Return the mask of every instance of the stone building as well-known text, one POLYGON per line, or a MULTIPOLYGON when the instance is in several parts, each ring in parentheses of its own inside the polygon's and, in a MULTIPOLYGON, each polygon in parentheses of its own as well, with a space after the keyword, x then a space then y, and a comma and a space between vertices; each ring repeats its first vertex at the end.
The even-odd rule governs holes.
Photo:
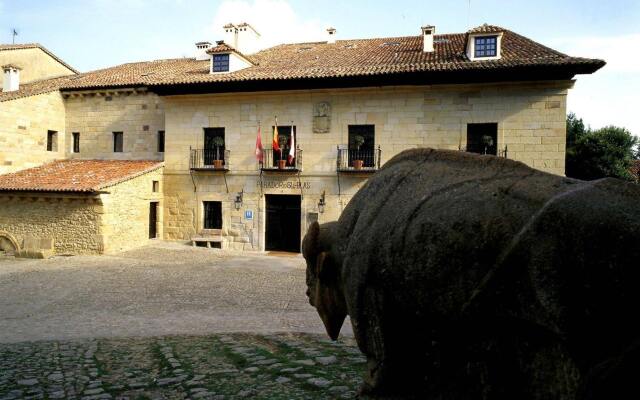
POLYGON ((148 239, 162 236, 162 175, 163 163, 154 161, 108 160, 61 160, 13 173, 0 176, 0 250, 31 257, 44 257, 54 254, 93 254, 126 250, 144 244, 148 239))
MULTIPOLYGON (((381 165, 402 150, 415 147, 431 147, 492 154, 511 158, 552 173, 564 175, 566 96, 576 74, 593 73, 604 65, 604 61, 567 56, 501 27, 484 25, 464 33, 436 35, 434 26, 423 27, 417 36, 336 41, 336 31, 330 28, 326 42, 285 44, 257 51, 258 33, 247 24, 224 26, 225 41, 197 43, 194 57, 134 63, 20 85, 19 90, 0 92, 0 144, 14 141, 23 126, 31 127, 33 147, 53 153, 49 159, 80 159, 164 161, 162 192, 159 208, 162 212, 161 238, 172 240, 188 240, 200 245, 245 250, 299 250, 301 237, 310 222, 336 220, 354 193, 381 165), (272 144, 276 125, 280 151, 275 151, 272 144), (256 140, 260 131, 263 149, 256 151, 256 140)), ((24 158, 0 146, 0 167, 7 173, 29 166, 28 155, 24 158)), ((6 216, 0 208, 0 230, 6 216)), ((44 159, 35 157, 33 163, 42 163, 44 159)))

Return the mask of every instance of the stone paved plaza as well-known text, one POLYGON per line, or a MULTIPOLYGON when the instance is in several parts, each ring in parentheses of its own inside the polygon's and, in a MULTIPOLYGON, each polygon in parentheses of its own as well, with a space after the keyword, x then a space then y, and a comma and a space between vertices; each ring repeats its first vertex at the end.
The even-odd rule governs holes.
POLYGON ((354 398, 366 362, 350 336, 333 343, 321 336, 312 334, 274 334, 268 335, 220 334, 205 336, 175 336, 151 338, 109 339, 82 339, 71 341, 53 341, 0 344, 0 399, 53 399, 74 398, 87 400, 100 399, 304 399, 354 398))
POLYGON ((0 399, 28 398, 129 399, 224 399, 247 398, 282 399, 354 398, 364 368, 364 359, 356 347, 349 325, 344 327, 344 335, 336 344, 328 340, 318 316, 306 299, 304 260, 298 255, 244 254, 189 247, 175 243, 158 242, 140 249, 110 256, 57 257, 49 260, 23 260, 0 256, 0 399))

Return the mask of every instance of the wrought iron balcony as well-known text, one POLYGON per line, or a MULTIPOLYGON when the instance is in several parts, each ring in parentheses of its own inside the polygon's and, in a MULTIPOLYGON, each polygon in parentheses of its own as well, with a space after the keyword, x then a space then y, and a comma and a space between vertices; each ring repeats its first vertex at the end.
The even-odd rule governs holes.
POLYGON ((190 149, 190 170, 217 171, 225 172, 229 170, 229 159, 230 151, 228 150, 212 149, 190 149))
POLYGON ((282 150, 282 152, 271 149, 264 149, 262 155, 262 162, 259 162, 258 166, 262 171, 279 172, 297 172, 302 170, 302 159, 303 151, 298 147, 296 147, 295 157, 290 164, 288 160, 289 150, 288 148, 282 150))
POLYGON ((338 172, 369 173, 373 173, 380 169, 381 151, 380 146, 373 149, 358 149, 360 150, 338 147, 337 152, 337 168, 338 172))

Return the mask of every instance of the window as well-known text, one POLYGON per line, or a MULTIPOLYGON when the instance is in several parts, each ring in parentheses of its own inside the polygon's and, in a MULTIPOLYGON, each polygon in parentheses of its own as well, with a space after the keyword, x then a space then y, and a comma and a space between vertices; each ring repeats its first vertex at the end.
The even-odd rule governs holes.
POLYGON ((230 55, 228 54, 214 54, 212 60, 213 64, 212 71, 215 72, 228 72, 229 70, 229 59, 230 55))
POLYGON ((203 229, 222 229, 222 217, 221 202, 217 201, 203 201, 204 215, 203 229))
POLYGON ((123 152, 123 132, 113 132, 113 151, 116 152, 123 152))
POLYGON ((79 153, 80 151, 80 133, 78 132, 74 132, 72 133, 73 139, 73 147, 72 149, 73 153, 79 153))
MULTIPOLYGON (((282 159, 287 160, 290 152, 291 146, 291 134, 293 129, 294 141, 295 141, 294 145, 298 143, 297 139, 295 126, 278 126, 278 139, 279 145, 281 152, 273 150, 272 159, 273 160, 272 164, 274 167, 278 166, 278 160, 280 160, 282 154, 282 159)), ((269 137, 272 141, 274 125, 273 127, 272 125, 271 134, 269 137)), ((293 164, 295 167, 295 162, 293 164)))
POLYGON ((375 125, 349 125, 348 128, 349 141, 348 145, 349 161, 350 165, 352 165, 354 160, 363 160, 362 166, 367 167, 375 167, 375 125))
POLYGON ((57 131, 48 130, 47 135, 47 151, 49 151, 53 152, 57 151, 57 131))
POLYGON ((493 57, 497 56, 497 36, 484 36, 482 37, 475 37, 474 53, 474 57, 478 58, 489 57, 493 57))
POLYGON ((498 123, 475 123, 467 125, 467 151, 480 154, 486 154, 497 155, 497 139, 498 123))
POLYGON ((222 160, 224 164, 225 144, 225 127, 217 127, 215 128, 204 128, 204 146, 203 157, 205 165, 213 165, 215 160, 222 160))
POLYGON ((159 181, 154 181, 156 180, 152 181, 152 192, 159 192, 159 181))
POLYGON ((163 153, 165 150, 165 131, 158 131, 157 138, 157 150, 158 152, 163 153))

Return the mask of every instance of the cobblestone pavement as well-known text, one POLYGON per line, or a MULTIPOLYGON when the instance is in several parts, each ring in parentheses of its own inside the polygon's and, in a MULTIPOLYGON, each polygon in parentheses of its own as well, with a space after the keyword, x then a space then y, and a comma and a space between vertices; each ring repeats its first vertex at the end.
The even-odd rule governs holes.
MULTIPOLYGON (((167 242, 157 242, 146 247, 112 256, 92 256, 58 257, 47 260, 24 260, 0 256, 0 343, 87 338, 181 335, 201 335, 226 332, 272 333, 279 332, 323 333, 324 329, 316 311, 307 303, 304 264, 302 256, 277 257, 261 254, 231 253, 167 242)), ((350 325, 345 323, 344 334, 350 335, 350 325)))
POLYGON ((365 361, 355 346, 352 337, 345 337, 335 343, 315 334, 220 334, 201 336, 171 336, 151 338, 108 339, 87 339, 0 344, 0 399, 80 399, 84 400, 111 399, 326 399, 354 398, 365 367, 365 361))

